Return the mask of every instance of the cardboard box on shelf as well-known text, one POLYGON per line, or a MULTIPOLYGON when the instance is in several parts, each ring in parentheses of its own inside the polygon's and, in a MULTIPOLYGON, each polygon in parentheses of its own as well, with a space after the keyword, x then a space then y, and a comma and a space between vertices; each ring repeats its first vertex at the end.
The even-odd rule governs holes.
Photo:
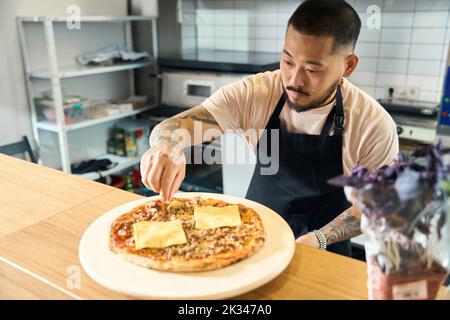
POLYGON ((133 105, 130 103, 116 103, 117 106, 118 104, 120 111, 121 112, 123 113, 133 111, 133 105))
POLYGON ((119 104, 128 110, 129 110, 131 104, 131 110, 129 111, 139 109, 146 106, 148 103, 148 97, 146 96, 131 96, 123 100, 118 100, 114 101, 114 103, 119 104))

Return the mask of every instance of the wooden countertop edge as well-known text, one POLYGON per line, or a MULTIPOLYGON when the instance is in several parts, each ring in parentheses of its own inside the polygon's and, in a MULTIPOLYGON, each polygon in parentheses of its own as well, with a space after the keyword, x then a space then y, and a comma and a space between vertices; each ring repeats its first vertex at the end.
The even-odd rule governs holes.
MULTIPOLYGON (((20 284, 34 282, 39 288, 33 287, 33 291, 20 285, 20 289, 27 291, 33 298, 30 299, 52 299, 57 298, 57 299, 80 300, 84 300, 84 299, 70 291, 61 287, 49 280, 5 258, 0 256, 0 262, 2 271, 2 275, 0 277, 0 281, 2 281, 2 277, 9 276, 6 280, 15 281, 14 285, 16 290, 18 289, 20 284), (51 298, 48 296, 41 296, 39 295, 45 292, 48 294, 48 292, 53 291, 51 294, 51 298), (36 291, 40 291, 40 294, 35 294, 36 291)), ((7 293, 3 295, 0 291, 0 299, 4 299, 10 297, 7 293)), ((28 298, 24 296, 22 297, 15 297, 11 299, 14 299, 28 298)))

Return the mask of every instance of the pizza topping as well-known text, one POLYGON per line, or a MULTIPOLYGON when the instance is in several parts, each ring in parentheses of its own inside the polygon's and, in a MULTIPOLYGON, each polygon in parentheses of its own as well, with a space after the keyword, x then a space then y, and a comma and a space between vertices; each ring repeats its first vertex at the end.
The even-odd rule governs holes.
POLYGON ((231 236, 232 240, 236 241, 240 240, 240 237, 237 235, 233 235, 231 236))
POLYGON ((175 220, 171 221, 162 222, 158 221, 145 221, 133 224, 134 236, 136 244, 136 249, 149 248, 164 248, 173 245, 186 243, 187 240, 180 220, 175 220))
POLYGON ((191 234, 189 238, 191 238, 189 239, 193 241, 191 242, 195 242, 201 238, 196 234, 194 233, 192 234, 191 234))
POLYGON ((152 201, 148 202, 146 206, 149 210, 154 209, 157 211, 164 211, 163 208, 164 207, 161 201, 155 200, 157 201, 152 201))
POLYGON ((132 237, 128 238, 125 242, 125 246, 129 248, 134 248, 135 246, 135 239, 132 237))
POLYGON ((183 227, 183 228, 188 229, 192 229, 194 226, 194 221, 182 221, 183 227))
POLYGON ((129 237, 128 231, 124 228, 123 229, 119 229, 117 233, 120 238, 125 239, 129 237))
POLYGON ((183 214, 188 208, 188 203, 175 200, 173 202, 172 200, 168 206, 167 205, 167 210, 169 214, 175 214, 175 215, 179 214, 183 214))
POLYGON ((195 207, 194 212, 195 224, 195 228, 200 229, 205 229, 218 228, 228 226, 237 226, 242 224, 238 206, 236 205, 230 205, 228 206, 219 207, 207 206, 195 207))

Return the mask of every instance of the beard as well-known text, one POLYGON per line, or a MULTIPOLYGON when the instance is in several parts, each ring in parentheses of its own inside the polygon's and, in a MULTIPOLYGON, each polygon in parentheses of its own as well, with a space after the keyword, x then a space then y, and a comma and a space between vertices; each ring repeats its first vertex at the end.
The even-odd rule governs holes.
POLYGON ((286 100, 289 108, 299 113, 318 108, 323 107, 330 98, 335 92, 341 80, 338 80, 325 91, 324 95, 317 99, 307 104, 299 105, 289 99, 287 92, 289 90, 307 95, 307 92, 299 88, 295 88, 290 86, 284 88, 287 99, 286 100))

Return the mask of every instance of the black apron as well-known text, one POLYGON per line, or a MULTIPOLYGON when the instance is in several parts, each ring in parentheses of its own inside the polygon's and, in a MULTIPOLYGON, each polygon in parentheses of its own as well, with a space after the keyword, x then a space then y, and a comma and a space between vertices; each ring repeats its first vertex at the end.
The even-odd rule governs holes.
MULTIPOLYGON (((331 221, 352 205, 347 201, 343 188, 330 185, 326 182, 330 178, 343 174, 342 155, 342 138, 344 119, 342 97, 339 85, 336 91, 336 102, 325 123, 320 135, 312 135, 291 133, 281 126, 279 116, 286 100, 285 93, 280 99, 257 145, 257 161, 254 173, 246 197, 269 207, 282 216, 288 223, 292 229, 296 239, 310 231, 321 228, 331 221), (269 166, 266 159, 261 159, 260 153, 261 147, 263 154, 269 153, 264 157, 271 156, 271 137, 270 130, 279 129, 279 171, 273 175, 261 175, 261 169, 269 166), (329 137, 329 132, 334 122, 334 134, 329 137)), ((349 256, 351 255, 350 241, 346 240, 327 246, 327 250, 349 256)))

